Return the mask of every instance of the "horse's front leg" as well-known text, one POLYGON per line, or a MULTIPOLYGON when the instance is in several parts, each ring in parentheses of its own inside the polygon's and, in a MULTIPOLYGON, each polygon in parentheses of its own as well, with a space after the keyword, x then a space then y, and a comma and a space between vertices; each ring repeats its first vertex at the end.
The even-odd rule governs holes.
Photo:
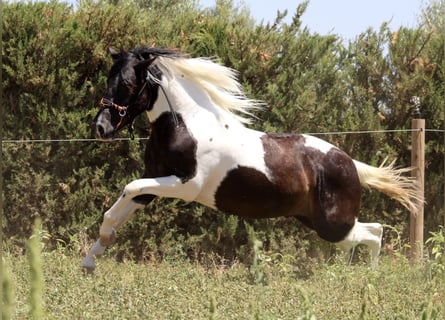
MULTIPOLYGON (((106 248, 114 241, 115 237, 115 230, 116 230, 133 216, 135 211, 145 205, 131 201, 123 208, 123 209, 120 213, 116 223, 113 224, 111 233, 108 237, 104 239, 100 238, 95 242, 84 259, 82 263, 82 267, 88 272, 93 272, 95 268, 94 258, 102 256, 106 248)), ((119 198, 112 208, 120 206, 119 202, 123 202, 121 198, 119 198)), ((112 209, 110 208, 106 214, 112 209)), ((148 200, 147 205, 149 201, 148 200)))
POLYGON ((88 272, 92 272, 95 268, 94 257, 102 255, 106 248, 114 241, 115 235, 115 231, 132 216, 136 209, 140 208, 144 205, 138 203, 140 198, 144 204, 151 201, 152 198, 145 198, 149 195, 156 196, 162 196, 182 199, 188 201, 192 201, 198 193, 199 189, 196 183, 192 182, 183 183, 177 176, 169 176, 160 178, 146 179, 139 179, 132 182, 125 187, 123 193, 110 209, 105 212, 103 222, 100 228, 100 237, 92 247, 87 255, 83 260, 82 265, 88 272))

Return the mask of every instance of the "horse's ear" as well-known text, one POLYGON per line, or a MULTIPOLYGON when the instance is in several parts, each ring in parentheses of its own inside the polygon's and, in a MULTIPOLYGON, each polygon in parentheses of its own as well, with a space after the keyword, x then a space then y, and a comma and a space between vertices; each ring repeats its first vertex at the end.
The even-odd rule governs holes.
POLYGON ((151 57, 140 62, 135 66, 135 69, 145 69, 149 67, 157 57, 158 56, 153 56, 155 57, 151 57))
POLYGON ((110 47, 109 46, 108 50, 111 56, 114 61, 118 60, 122 57, 122 53, 121 53, 110 47))

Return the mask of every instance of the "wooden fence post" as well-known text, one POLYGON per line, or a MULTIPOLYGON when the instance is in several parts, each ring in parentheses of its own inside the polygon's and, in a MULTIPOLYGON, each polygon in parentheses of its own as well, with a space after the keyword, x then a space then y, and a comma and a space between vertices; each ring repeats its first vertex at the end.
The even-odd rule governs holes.
MULTIPOLYGON (((419 186, 419 197, 423 199, 424 195, 424 175, 425 153, 425 119, 420 119, 419 105, 416 104, 416 108, 414 114, 414 119, 412 119, 412 138, 411 161, 411 165, 413 169, 412 175, 416 180, 419 186)), ((424 205, 420 204, 417 212, 412 211, 410 214, 410 237, 411 261, 418 261, 422 258, 423 254, 424 226, 424 205)))

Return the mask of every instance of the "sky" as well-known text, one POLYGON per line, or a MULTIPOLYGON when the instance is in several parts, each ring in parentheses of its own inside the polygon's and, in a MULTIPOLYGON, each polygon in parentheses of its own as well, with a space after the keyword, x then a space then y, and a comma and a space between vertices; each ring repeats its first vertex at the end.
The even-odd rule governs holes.
MULTIPOLYGON (((389 27, 396 31, 400 26, 413 27, 417 26, 420 14, 425 0, 310 0, 308 7, 302 17, 303 26, 308 27, 312 32, 316 32, 322 35, 335 34, 340 36, 345 40, 352 40, 361 33, 371 27, 375 30, 379 29, 383 22, 390 22, 389 27)), ((288 8, 288 14, 285 21, 290 22, 297 7, 304 0, 234 0, 235 4, 245 4, 250 10, 251 16, 259 22, 263 19, 265 23, 273 22, 276 16, 277 10, 283 11, 288 8)), ((202 7, 215 7, 215 0, 199 0, 202 7)))

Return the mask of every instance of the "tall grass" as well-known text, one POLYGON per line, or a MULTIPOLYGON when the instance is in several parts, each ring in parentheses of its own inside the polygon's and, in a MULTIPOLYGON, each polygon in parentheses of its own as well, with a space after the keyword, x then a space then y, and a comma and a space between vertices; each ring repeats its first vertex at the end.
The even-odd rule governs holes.
POLYGON ((286 260, 274 259, 274 253, 265 252, 259 241, 254 242, 254 254, 251 265, 238 264, 207 267, 181 259, 149 264, 138 264, 126 261, 119 263, 109 256, 99 260, 95 276, 81 276, 80 259, 77 253, 62 247, 50 252, 42 251, 42 231, 38 220, 32 237, 28 241, 27 257, 8 250, 4 256, 3 275, 7 274, 6 269, 10 270, 9 276, 3 276, 3 297, 2 319, 102 319, 106 318, 119 319, 297 319, 305 320, 324 319, 441 319, 445 318, 444 298, 445 288, 443 274, 427 272, 433 263, 443 264, 442 260, 432 260, 422 265, 411 267, 408 260, 398 255, 383 255, 378 271, 373 271, 366 263, 360 262, 348 265, 347 259, 338 259, 332 263, 313 264, 311 275, 302 275, 288 266, 290 262, 286 260), (13 305, 13 290, 16 300, 13 305))
POLYGON ((42 319, 44 314, 43 309, 43 285, 44 281, 42 267, 41 248, 41 244, 40 237, 42 228, 41 225, 41 219, 37 218, 35 222, 33 233, 27 244, 27 254, 30 271, 30 294, 29 298, 30 314, 30 318, 36 320, 42 319))
POLYGON ((13 288, 11 278, 8 270, 4 262, 2 260, 1 271, 1 277, 2 283, 1 288, 2 292, 1 301, 1 315, 3 320, 8 320, 12 318, 13 302, 13 288))
MULTIPOLYGON (((43 319, 44 315, 43 304, 44 291, 43 290, 44 277, 42 268, 41 245, 40 237, 42 229, 41 224, 41 219, 37 218, 34 225, 33 234, 27 242, 27 264, 29 267, 29 273, 28 282, 30 287, 27 308, 29 311, 29 318, 35 320, 43 319)), ((2 293, 1 310, 2 320, 6 320, 13 319, 14 293, 14 289, 11 277, 6 262, 6 258, 3 262, 4 257, 2 255, 2 293)), ((13 271, 17 271, 14 268, 13 271)))

